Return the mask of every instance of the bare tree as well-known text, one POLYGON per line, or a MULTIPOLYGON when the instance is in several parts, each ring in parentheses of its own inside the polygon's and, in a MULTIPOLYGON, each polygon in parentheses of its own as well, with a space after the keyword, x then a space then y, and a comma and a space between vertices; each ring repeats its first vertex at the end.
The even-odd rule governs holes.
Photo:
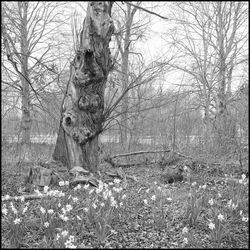
POLYGON ((211 133, 212 125, 216 125, 216 130, 219 134, 230 131, 229 127, 225 128, 229 115, 227 107, 231 100, 231 92, 232 76, 233 78, 238 67, 244 60, 245 47, 247 40, 246 24, 247 18, 247 12, 246 3, 242 2, 209 2, 200 3, 196 2, 180 3, 176 3, 176 11, 170 19, 177 21, 178 25, 170 31, 172 45, 180 59, 171 65, 177 69, 187 72, 192 79, 192 83, 190 86, 198 91, 199 99, 199 104, 204 112, 205 138, 211 133))
POLYGON ((116 126, 118 123, 120 134, 120 142, 125 150, 129 150, 129 146, 132 141, 132 134, 135 135, 135 130, 131 127, 134 127, 136 123, 132 120, 138 118, 140 111, 144 109, 142 102, 142 93, 146 94, 142 89, 146 90, 151 83, 159 76, 161 71, 166 70, 163 60, 158 58, 149 63, 145 63, 145 59, 142 53, 138 52, 135 48, 137 42, 145 38, 148 30, 150 29, 151 17, 149 14, 148 16, 142 15, 144 11, 154 15, 154 12, 148 11, 144 8, 141 7, 141 1, 134 4, 127 2, 122 5, 118 2, 113 6, 118 10, 114 13, 113 17, 117 24, 116 25, 115 39, 117 46, 118 56, 114 71, 119 78, 120 84, 112 99, 114 104, 111 110, 114 110, 113 114, 109 116, 108 120, 116 119, 116 126), (134 98, 136 91, 139 95, 139 98, 134 98))
POLYGON ((7 79, 3 84, 17 90, 21 96, 21 110, 22 114, 21 119, 21 153, 24 158, 30 159, 30 138, 32 123, 32 110, 35 103, 30 101, 35 97, 40 107, 44 107, 39 98, 39 93, 52 83, 58 76, 55 71, 55 66, 51 57, 50 50, 52 45, 48 44, 48 40, 57 26, 56 19, 59 14, 55 11, 59 3, 31 2, 5 2, 2 7, 2 31, 5 53, 8 60, 2 67, 6 73, 7 79), (50 80, 45 82, 41 79, 46 73, 50 80))

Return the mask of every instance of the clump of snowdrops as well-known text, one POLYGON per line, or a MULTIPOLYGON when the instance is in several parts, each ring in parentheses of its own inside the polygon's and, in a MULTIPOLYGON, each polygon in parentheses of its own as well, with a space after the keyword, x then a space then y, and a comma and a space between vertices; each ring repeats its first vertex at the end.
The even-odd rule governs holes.
MULTIPOLYGON (((120 179, 116 179, 108 184, 99 181, 98 188, 92 188, 88 185, 78 185, 71 190, 68 187, 69 183, 63 181, 59 182, 60 190, 52 190, 45 186, 43 192, 36 190, 35 191, 40 198, 37 204, 30 209, 29 202, 25 202, 24 198, 13 200, 7 195, 2 198, 2 214, 3 224, 7 229, 11 247, 21 247, 24 242, 24 236, 29 230, 35 219, 37 229, 44 237, 46 243, 46 247, 63 248, 77 248, 77 239, 82 239, 87 220, 90 226, 92 226, 97 237, 100 242, 104 241, 109 229, 111 229, 112 221, 116 211, 120 211, 124 205, 126 194, 124 194, 120 179)), ((80 240, 82 246, 85 244, 80 240)))
POLYGON ((197 188, 197 183, 195 182, 194 181, 191 185, 188 199, 187 203, 185 216, 188 224, 191 227, 196 224, 198 218, 201 213, 205 203, 208 198, 206 192, 206 184, 197 188))
POLYGON ((157 182, 154 182, 152 188, 146 190, 146 193, 149 194, 150 198, 146 199, 143 200, 144 204, 150 208, 153 214, 154 223, 157 228, 162 228, 166 225, 166 221, 168 218, 168 214, 170 205, 172 201, 172 198, 169 191, 165 188, 157 184, 157 182))

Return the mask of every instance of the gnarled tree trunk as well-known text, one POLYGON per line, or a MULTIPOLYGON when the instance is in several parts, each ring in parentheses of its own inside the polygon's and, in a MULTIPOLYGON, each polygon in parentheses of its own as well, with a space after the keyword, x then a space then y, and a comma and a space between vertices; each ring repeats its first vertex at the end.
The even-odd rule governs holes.
POLYGON ((102 132, 104 104, 104 92, 108 74, 112 66, 110 55, 109 44, 114 28, 113 22, 110 16, 112 6, 112 2, 88 2, 87 14, 84 21, 80 39, 80 46, 70 67, 70 77, 62 106, 60 126, 56 145, 53 156, 54 160, 59 160, 70 168, 74 166, 81 166, 89 170, 94 173, 97 171, 98 161, 98 135, 102 132))

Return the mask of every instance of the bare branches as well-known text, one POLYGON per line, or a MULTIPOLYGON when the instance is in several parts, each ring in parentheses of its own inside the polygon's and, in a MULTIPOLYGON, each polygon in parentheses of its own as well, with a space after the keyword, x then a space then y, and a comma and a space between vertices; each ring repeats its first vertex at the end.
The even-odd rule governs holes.
POLYGON ((132 2, 126 1, 126 3, 134 7, 142 10, 148 13, 159 17, 165 20, 169 20, 169 18, 163 16, 155 12, 149 10, 140 6, 130 3, 132 2))

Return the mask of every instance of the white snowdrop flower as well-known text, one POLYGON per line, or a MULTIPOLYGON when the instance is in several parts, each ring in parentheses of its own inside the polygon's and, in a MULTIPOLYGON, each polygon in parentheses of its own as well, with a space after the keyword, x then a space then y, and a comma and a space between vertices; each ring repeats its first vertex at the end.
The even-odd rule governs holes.
POLYGON ((100 180, 99 183, 98 187, 102 190, 104 186, 103 182, 100 180))
POLYGON ((6 207, 5 207, 2 209, 2 213, 5 215, 7 215, 8 211, 6 207))
POLYGON ((48 228, 49 226, 49 222, 45 222, 44 225, 45 228, 48 228))
POLYGON ((73 202, 77 202, 79 199, 76 197, 72 197, 73 202))
POLYGON ((241 210, 240 210, 240 214, 241 216, 243 211, 241 210))
POLYGON ((91 189, 89 192, 89 194, 92 194, 94 191, 94 189, 91 189))
POLYGON ((48 197, 49 196, 53 196, 54 194, 55 193, 51 190, 47 192, 48 197))
POLYGON ((64 184, 68 186, 69 185, 69 181, 65 181, 65 183, 64 184))
POLYGON ((65 195, 65 193, 61 192, 59 192, 58 197, 64 197, 65 195))
POLYGON ((14 214, 17 214, 18 212, 16 208, 14 206, 12 202, 10 202, 10 205, 12 210, 14 214))
POLYGON ((1 199, 5 200, 9 200, 10 199, 10 195, 6 194, 8 195, 6 195, 1 199))
POLYGON ((49 209, 48 212, 48 214, 53 214, 54 212, 54 210, 53 209, 49 209))
POLYGON ((61 219, 66 222, 67 221, 70 219, 66 216, 62 216, 62 218, 61 219))
POLYGON ((120 190, 119 188, 113 187, 113 190, 118 193, 120 190))
POLYGON ((115 180, 114 178, 114 183, 118 184, 122 181, 121 180, 116 178, 115 180))
POLYGON ((244 222, 248 222, 248 217, 244 217, 243 215, 242 220, 244 222))
POLYGON ((172 198, 170 197, 167 198, 168 201, 172 201, 172 198))
POLYGON ((159 186, 156 188, 159 190, 163 189, 159 186))
POLYGON ((198 183, 195 182, 194 181, 191 185, 192 186, 194 186, 198 183))
POLYGON ((209 223, 209 227, 212 231, 215 227, 215 224, 211 222, 209 223))
POLYGON ((206 189, 207 185, 205 183, 202 187, 202 189, 206 189))
POLYGON ((186 244, 188 243, 188 239, 186 237, 183 239, 183 243, 186 244))
POLYGON ((89 209, 85 207, 85 208, 82 209, 86 212, 90 211, 89 210, 89 209))
POLYGON ((239 181, 240 184, 243 184, 243 180, 241 178, 239 181))
POLYGON ((20 218, 16 218, 14 221, 14 224, 20 224, 21 223, 21 219, 20 218))
POLYGON ((145 199, 143 200, 145 205, 148 205, 148 203, 147 199, 145 199))
POLYGON ((222 197, 221 193, 218 193, 218 197, 221 198, 222 197))
POLYGON ((189 170, 187 169, 189 168, 185 165, 183 169, 185 171, 189 170))
POLYGON ((44 193, 47 193, 49 189, 49 187, 48 186, 44 186, 44 193))
POLYGON ((23 214, 27 211, 28 207, 26 206, 23 210, 22 214, 23 212, 23 214))
POLYGON ((108 194, 107 190, 103 192, 103 196, 104 200, 106 200, 108 196, 108 194))
POLYGON ((89 184, 85 184, 83 188, 86 190, 89 188, 89 184))
POLYGON ((188 233, 188 228, 186 227, 185 226, 182 230, 182 232, 183 234, 188 233))
POLYGON ((65 184, 65 182, 64 181, 60 181, 59 184, 59 186, 64 186, 65 184))
POLYGON ((66 209, 68 212, 72 210, 73 209, 71 205, 69 204, 67 204, 66 207, 66 209))
POLYGON ((156 196, 154 194, 151 198, 151 200, 155 201, 156 200, 156 196))
POLYGON ((120 202, 119 206, 120 204, 120 207, 123 206, 123 202, 120 202))
POLYGON ((24 196, 21 196, 20 199, 21 202, 24 202, 25 199, 24 196))
POLYGON ((102 202, 101 204, 100 202, 100 206, 103 207, 106 205, 102 202))
POLYGON ((72 249, 77 248, 75 245, 74 246, 70 240, 67 240, 65 243, 65 247, 67 248, 71 248, 72 249))
POLYGON ((95 210, 97 207, 97 206, 94 202, 92 206, 95 210))
POLYGON ((242 174, 242 180, 245 180, 246 176, 245 174, 242 174))
POLYGON ((221 213, 220 215, 219 213, 218 218, 220 221, 224 220, 224 217, 221 213))
POLYGON ((67 213, 67 209, 63 207, 62 209, 62 213, 65 214, 67 213))
POLYGON ((214 202, 212 198, 207 202, 212 206, 214 203, 214 202))
POLYGON ((79 183, 75 188, 74 186, 74 191, 79 190, 81 189, 81 185, 79 183))
POLYGON ((41 192, 37 189, 33 191, 39 196, 43 196, 41 192))
POLYGON ((128 196, 125 194, 123 194, 121 198, 122 199, 124 199, 128 196))
POLYGON ((232 203, 232 209, 235 210, 238 206, 238 204, 236 204, 232 203))
POLYGON ((157 182, 155 180, 154 185, 157 185, 157 182))
POLYGON ((115 200, 111 200, 111 206, 113 207, 117 207, 117 202, 115 200))
POLYGON ((148 189, 147 188, 146 193, 149 193, 150 189, 148 189))
POLYGON ((40 210, 42 214, 45 214, 46 210, 42 207, 41 206, 40 210))
POLYGON ((230 207, 231 207, 232 203, 232 199, 231 199, 227 202, 227 206, 230 207))
POLYGON ((113 185, 114 183, 113 182, 109 182, 108 185, 113 185))
POLYGON ((69 236, 69 241, 71 241, 71 242, 75 240, 75 237, 72 235, 69 236))
POLYGON ((60 236, 61 235, 57 233, 56 238, 56 240, 59 240, 60 236))
POLYGON ((65 230, 61 232, 61 234, 64 238, 65 237, 68 235, 68 231, 65 230))
POLYGON ((61 203, 58 203, 58 207, 60 208, 61 207, 61 203))

